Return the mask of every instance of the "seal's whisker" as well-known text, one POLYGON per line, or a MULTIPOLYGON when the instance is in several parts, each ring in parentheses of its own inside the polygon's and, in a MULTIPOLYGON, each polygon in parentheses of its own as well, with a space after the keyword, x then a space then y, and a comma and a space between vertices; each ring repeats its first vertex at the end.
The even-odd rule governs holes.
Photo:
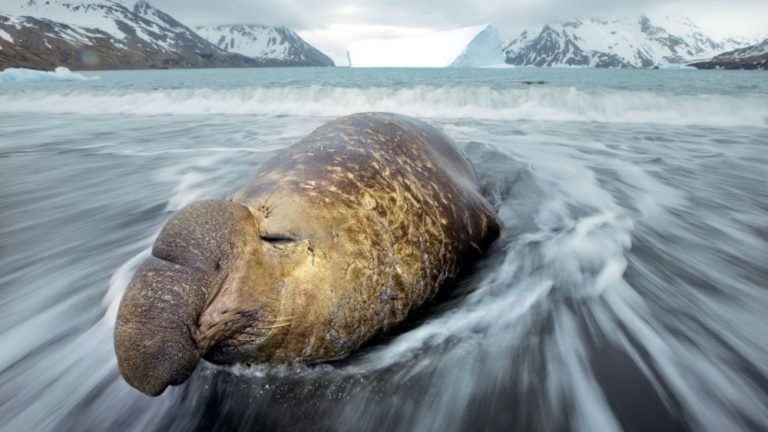
POLYGON ((293 321, 289 321, 289 322, 280 323, 267 326, 261 326, 255 328, 259 329, 270 329, 284 327, 292 324, 293 321))

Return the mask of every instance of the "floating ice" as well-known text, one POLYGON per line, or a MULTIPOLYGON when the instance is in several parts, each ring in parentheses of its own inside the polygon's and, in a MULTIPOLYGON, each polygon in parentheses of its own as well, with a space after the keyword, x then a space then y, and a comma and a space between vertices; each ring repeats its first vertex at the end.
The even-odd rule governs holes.
POLYGON ((661 69, 674 70, 698 70, 698 69, 694 67, 681 64, 662 64, 658 67, 661 69))
POLYGON ((58 67, 53 71, 43 71, 21 68, 10 68, 6 69, 0 73, 0 83, 42 82, 73 81, 81 81, 95 79, 97 77, 88 77, 78 73, 74 73, 69 69, 65 67, 58 67))
POLYGON ((355 67, 478 67, 505 63, 497 30, 489 24, 467 27, 424 35, 389 39, 371 39, 354 43, 347 50, 350 66, 355 67))

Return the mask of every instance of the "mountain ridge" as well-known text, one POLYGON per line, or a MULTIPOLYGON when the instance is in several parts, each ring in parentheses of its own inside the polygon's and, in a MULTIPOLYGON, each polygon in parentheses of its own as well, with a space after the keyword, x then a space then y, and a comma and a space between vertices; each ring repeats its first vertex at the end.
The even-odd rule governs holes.
POLYGON ((290 28, 279 26, 269 26, 258 24, 229 24, 223 25, 195 26, 195 31, 202 37, 226 51, 240 54, 255 58, 264 58, 279 59, 287 64, 299 66, 310 64, 320 66, 335 66, 334 62, 326 55, 305 41, 290 28))
POLYGON ((745 40, 728 39, 716 40, 708 36, 697 26, 685 18, 674 20, 666 18, 659 26, 646 16, 642 15, 635 18, 616 18, 610 19, 597 17, 583 18, 562 22, 547 23, 538 32, 534 29, 525 30, 512 39, 504 48, 506 63, 518 66, 562 66, 644 68, 686 63, 701 58, 708 58, 718 53, 748 45, 749 41, 745 40), (677 27, 671 32, 665 27, 677 27))
POLYGON ((759 43, 719 54, 708 61, 691 63, 691 66, 701 69, 745 69, 768 70, 768 38, 759 43))
MULTIPOLYGON (((65 66, 77 69, 105 69, 293 66, 334 66, 333 61, 288 28, 251 24, 212 25, 190 28, 144 0, 133 3, 120 0, 23 0, 0 7, 0 67, 26 67, 44 69, 65 66)), ((509 65, 546 67, 553 66, 635 68, 663 67, 670 65, 691 65, 702 68, 764 68, 763 58, 744 60, 734 50, 743 49, 758 40, 711 37, 689 20, 666 18, 654 21, 644 15, 633 18, 580 18, 568 21, 548 23, 540 28, 523 31, 502 46, 502 59, 509 65)), ((407 57, 415 46, 407 43, 398 53, 389 53, 389 57, 407 57)), ((380 49, 371 48, 369 53, 358 50, 357 55, 381 57, 380 49)), ((436 51, 439 47, 421 47, 422 51, 436 51)), ((425 58, 423 52, 416 60, 425 58)))
POLYGON ((0 11, 0 68, 19 67, 50 70, 59 65, 82 70, 114 69, 285 66, 327 65, 311 57, 305 62, 265 57, 255 58, 227 51, 210 42, 168 14, 142 0, 128 7, 127 3, 117 0, 26 0, 12 5, 4 5, 0 11))

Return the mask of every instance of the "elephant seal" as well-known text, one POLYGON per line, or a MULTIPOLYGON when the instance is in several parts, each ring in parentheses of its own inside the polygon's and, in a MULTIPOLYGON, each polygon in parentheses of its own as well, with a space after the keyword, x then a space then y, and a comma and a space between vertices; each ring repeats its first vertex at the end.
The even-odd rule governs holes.
POLYGON ((460 268, 483 253, 498 236, 502 228, 492 207, 481 194, 477 176, 469 162, 444 134, 423 122, 396 114, 372 113, 347 116, 323 125, 264 164, 231 199, 195 202, 177 212, 162 229, 148 258, 140 265, 121 301, 114 331, 114 343, 120 371, 127 382, 147 395, 160 395, 168 385, 178 385, 187 379, 202 358, 221 365, 237 362, 281 364, 306 363, 342 357, 370 338, 402 321, 410 311, 435 295, 441 285, 457 275, 460 268))

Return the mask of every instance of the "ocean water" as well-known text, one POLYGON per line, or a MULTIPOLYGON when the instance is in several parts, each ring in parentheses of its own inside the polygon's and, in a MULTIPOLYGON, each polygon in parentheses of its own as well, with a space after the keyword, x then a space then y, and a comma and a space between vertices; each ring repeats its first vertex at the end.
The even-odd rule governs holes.
POLYGON ((344 430, 431 431, 572 430, 581 431, 648 430, 768 430, 768 77, 764 72, 732 71, 546 69, 354 69, 340 68, 90 72, 99 79, 72 82, 0 84, 0 429, 6 431, 158 430, 344 430), (450 135, 473 161, 505 226, 503 236, 457 285, 396 330, 339 362, 292 368, 199 366, 188 382, 150 399, 124 383, 117 370, 111 339, 117 304, 139 262, 148 255, 155 236, 173 212, 196 199, 229 197, 267 159, 330 119, 359 111, 391 111, 422 118, 450 135))

